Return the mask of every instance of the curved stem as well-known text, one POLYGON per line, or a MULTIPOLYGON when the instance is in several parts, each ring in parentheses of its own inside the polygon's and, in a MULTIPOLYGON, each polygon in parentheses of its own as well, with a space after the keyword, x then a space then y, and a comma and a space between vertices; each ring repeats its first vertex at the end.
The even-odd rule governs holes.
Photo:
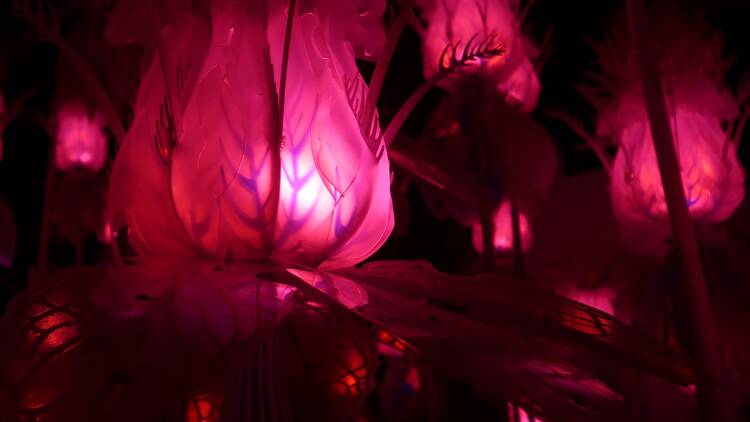
POLYGON ((495 252, 494 237, 495 227, 492 215, 492 211, 491 207, 484 206, 479 210, 480 220, 480 224, 482 236, 482 262, 484 271, 489 273, 494 270, 495 258, 495 252))
POLYGON ((525 279, 522 237, 520 225, 520 214, 518 210, 515 206, 511 205, 511 211, 513 255, 514 270, 516 277, 521 280, 525 279))
POLYGON ((612 165, 611 160, 604 149, 599 142, 598 142, 575 125, 570 122, 564 115, 553 112, 544 112, 542 113, 548 117, 553 118, 563 123, 576 135, 584 140, 593 151, 609 176, 611 177, 612 169, 612 165))
POLYGON ((411 95, 401 107, 389 124, 383 136, 384 143, 388 148, 413 110, 427 93, 433 87, 447 75, 445 73, 439 72, 426 81, 415 91, 411 95))
POLYGON ((698 362, 705 368, 707 376, 699 377, 697 384, 697 400, 702 420, 713 420, 732 421, 736 419, 727 391, 720 352, 721 347, 719 334, 717 330, 702 262, 692 220, 687 207, 680 170, 680 166, 673 141, 672 128, 658 68, 658 57, 649 35, 650 24, 642 0, 628 0, 627 5, 642 78, 642 85, 653 141, 669 215, 675 248, 682 265, 682 281, 686 288, 695 335, 698 362))
POLYGON ((296 0, 290 0, 286 25, 281 68, 279 87, 279 135, 282 135, 286 88, 286 83, 288 68, 288 64, 292 33, 294 20, 294 16, 296 4, 296 0))
POLYGON ((30 278, 30 285, 36 285, 46 272, 49 253, 49 241, 51 234, 52 200, 52 196, 55 183, 56 170, 55 166, 56 150, 56 143, 54 138, 49 134, 50 143, 48 150, 48 158, 47 173, 45 177, 45 182, 40 239, 36 272, 35 277, 30 278))
POLYGON ((739 149, 739 145, 746 126, 750 117, 750 109, 747 109, 740 118, 739 122, 737 125, 732 137, 732 141, 739 149))
POLYGON ((377 61, 375 69, 370 83, 365 105, 365 117, 364 121, 368 122, 373 118, 380 93, 386 73, 402 32, 409 20, 408 18, 411 14, 416 0, 407 0, 395 21, 391 27, 388 34, 386 44, 377 61))
MULTIPOLYGON (((296 6, 296 0, 289 0, 287 20, 286 24, 277 100, 276 119, 276 130, 272 154, 272 185, 276 188, 272 194, 270 206, 271 213, 270 218, 270 231, 267 248, 267 252, 270 256, 273 246, 276 228, 276 223, 280 199, 281 177, 281 164, 280 151, 283 144, 284 115, 285 111, 286 82, 287 78, 290 50, 293 32, 293 28, 296 6)), ((272 66, 268 49, 266 51, 266 68, 270 70, 272 66)), ((272 77, 272 72, 270 81, 271 89, 274 89, 272 77)))

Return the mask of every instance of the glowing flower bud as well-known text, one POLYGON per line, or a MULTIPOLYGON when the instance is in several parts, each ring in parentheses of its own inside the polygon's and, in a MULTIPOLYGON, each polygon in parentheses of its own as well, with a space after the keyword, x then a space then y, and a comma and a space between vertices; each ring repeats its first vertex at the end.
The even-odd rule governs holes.
MULTIPOLYGON (((129 239, 138 252, 145 255, 206 256, 215 258, 252 259, 265 256, 310 265, 333 267, 353 265, 369 256, 385 241, 393 226, 388 160, 382 153, 382 141, 364 136, 352 104, 358 104, 367 89, 355 65, 353 48, 335 32, 335 17, 323 11, 296 16, 289 50, 282 137, 277 133, 276 98, 280 83, 287 12, 282 5, 270 1, 266 32, 255 2, 245 6, 231 1, 224 6, 212 3, 211 37, 204 56, 191 59, 202 64, 193 89, 183 87, 182 96, 167 102, 159 59, 153 63, 142 84, 134 121, 113 170, 111 211, 113 228, 130 227, 129 239), (170 127, 171 116, 176 127, 170 127)), ((193 14, 169 28, 167 42, 175 47, 164 60, 180 63, 180 48, 197 53, 190 41, 200 29, 193 14)), ((180 80, 167 82, 179 86, 180 80)))
MULTIPOLYGON (((540 91, 540 84, 534 68, 529 58, 529 44, 520 33, 520 28, 513 11, 506 0, 492 0, 483 2, 459 0, 422 0, 423 15, 428 22, 428 26, 423 35, 423 53, 425 78, 429 78, 438 71, 440 60, 447 45, 458 45, 458 53, 463 52, 470 40, 476 36, 474 46, 491 35, 505 47, 505 54, 488 59, 477 60, 465 69, 469 73, 483 72, 485 76, 494 78, 498 91, 507 97, 511 102, 520 104, 524 111, 529 112, 536 107, 540 91)), ((449 79, 443 86, 450 88, 451 83, 449 79)))
POLYGON ((76 168, 83 168, 95 171, 101 170, 106 160, 107 148, 107 141, 103 129, 103 118, 97 113, 92 116, 81 103, 71 102, 62 106, 57 114, 57 129, 56 164, 57 168, 64 171, 76 168))
MULTIPOLYGON (((671 125, 680 163, 684 193, 691 216, 702 223, 719 222, 729 217, 738 206, 744 195, 744 174, 736 157, 736 146, 729 143, 718 119, 678 106, 671 125)), ((612 193, 615 213, 622 222, 635 224, 659 221, 668 222, 668 214, 658 165, 648 122, 642 119, 637 119, 623 130, 620 139, 620 147, 613 166, 612 193)))
MULTIPOLYGON (((654 40, 659 56, 657 63, 661 76, 676 155, 679 162, 684 194, 690 215, 699 223, 716 223, 727 219, 739 205, 744 195, 744 172, 737 158, 737 143, 733 141, 732 123, 739 115, 739 100, 724 88, 725 61, 721 39, 710 32, 702 21, 674 13, 674 9, 655 9, 651 12, 664 18, 654 40)), ((597 47, 601 69, 608 83, 597 95, 611 98, 601 107, 598 134, 612 138, 619 147, 612 169, 611 190, 613 209, 623 228, 623 240, 643 252, 661 254, 666 253, 664 240, 669 234, 669 215, 644 98, 641 73, 632 57, 638 56, 629 38, 615 32, 606 43, 597 47)))
MULTIPOLYGON (((513 233, 512 214, 511 203, 504 200, 493 214, 494 228, 494 241, 495 250, 499 252, 508 252, 513 250, 513 233)), ((519 226, 521 237, 521 244, 523 252, 527 252, 531 248, 532 242, 532 234, 530 225, 526 216, 519 212, 519 226)), ((480 223, 477 221, 472 224, 472 240, 475 250, 480 253, 483 253, 482 230, 480 223)))

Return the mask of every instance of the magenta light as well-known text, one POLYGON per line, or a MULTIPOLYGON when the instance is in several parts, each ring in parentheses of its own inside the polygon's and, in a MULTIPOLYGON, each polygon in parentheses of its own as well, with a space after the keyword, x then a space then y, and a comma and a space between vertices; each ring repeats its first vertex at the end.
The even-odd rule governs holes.
MULTIPOLYGON (((744 195, 744 173, 737 159, 736 146, 729 144, 719 119, 678 105, 673 117, 672 128, 680 162, 685 195, 691 216, 700 222, 719 222, 729 217, 739 205, 744 195)), ((637 224, 668 220, 667 209, 659 170, 647 120, 634 118, 622 131, 620 137, 620 147, 614 163, 612 182, 612 194, 615 213, 622 222, 637 224)))
MULTIPOLYGON (((437 72, 440 59, 446 45, 460 43, 459 54, 474 35, 480 40, 493 34, 505 48, 505 54, 486 60, 479 60, 465 70, 470 73, 482 72, 484 76, 493 78, 499 92, 528 112, 535 109, 540 91, 540 84, 530 57, 531 45, 521 34, 520 26, 513 11, 507 1, 422 0, 422 6, 428 25, 423 35, 423 53, 425 78, 429 78, 437 72)), ((448 80, 445 85, 449 88, 452 81, 448 80)))
MULTIPOLYGON (((235 3, 212 3, 212 34, 206 52, 192 59, 203 64, 195 88, 186 100, 176 132, 176 145, 170 150, 169 132, 155 132, 157 120, 164 101, 164 84, 158 57, 143 79, 136 108, 136 116, 113 169, 110 204, 113 228, 130 227, 129 239, 138 252, 145 255, 206 256, 217 258, 250 259, 270 253, 276 259, 324 267, 345 267, 361 261, 378 249, 389 235, 393 225, 389 164, 385 155, 376 156, 368 146, 350 102, 358 103, 367 91, 356 66, 354 43, 368 52, 378 47, 365 44, 361 31, 341 32, 334 19, 347 8, 323 7, 295 18, 290 47, 281 146, 275 138, 274 107, 268 85, 269 77, 279 87, 287 11, 282 6, 269 11, 268 38, 271 66, 262 66, 266 44, 262 22, 235 3), (280 150, 278 168, 274 161, 275 148, 280 150), (160 139, 159 148, 154 148, 154 138, 160 139)), ((191 49, 190 39, 195 36, 190 16, 178 15, 166 41, 173 50, 191 49)), ((361 16, 362 27, 368 27, 377 16, 361 16)), ((355 13, 350 26, 359 22, 355 13)))
POLYGON ((85 106, 76 102, 72 102, 62 105, 57 114, 57 127, 56 164, 57 168, 64 171, 76 168, 83 168, 95 171, 101 170, 105 163, 107 151, 106 137, 103 132, 102 117, 97 113, 93 116, 88 113, 85 106))

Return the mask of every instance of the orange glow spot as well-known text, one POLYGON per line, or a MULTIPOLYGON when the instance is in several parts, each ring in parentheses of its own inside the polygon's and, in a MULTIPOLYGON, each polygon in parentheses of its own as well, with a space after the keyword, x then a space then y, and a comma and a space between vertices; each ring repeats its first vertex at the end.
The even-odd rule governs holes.
POLYGON ((62 312, 58 312, 43 318, 36 323, 36 327, 42 330, 47 330, 57 326, 64 323, 72 321, 72 318, 68 315, 62 312))
POLYGON ((356 385, 357 383, 357 378, 352 375, 347 375, 343 377, 343 381, 347 386, 352 387, 356 385))
POLYGON ((378 330, 376 335, 377 335, 378 340, 384 343, 390 343, 394 338, 390 333, 384 330, 378 330))
POLYGON ((78 328, 74 326, 66 326, 54 330, 46 337, 44 344, 51 348, 57 347, 67 342, 72 339, 78 335, 78 328))
POLYGON ((223 397, 219 395, 212 395, 206 394, 197 396, 189 402, 186 411, 186 422, 217 422, 221 419, 220 408, 223 401, 223 397))
POLYGON ((364 364, 364 357, 361 353, 354 349, 349 349, 347 355, 346 364, 347 362, 347 367, 351 370, 362 367, 364 364))

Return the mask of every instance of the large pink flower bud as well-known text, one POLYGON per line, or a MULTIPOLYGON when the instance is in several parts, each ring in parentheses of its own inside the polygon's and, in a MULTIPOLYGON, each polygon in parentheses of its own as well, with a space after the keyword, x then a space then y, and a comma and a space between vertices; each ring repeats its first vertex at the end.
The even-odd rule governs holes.
POLYGON ((393 227, 389 167, 381 141, 362 134, 355 106, 367 91, 355 64, 353 47, 336 33, 325 10, 296 16, 291 37, 282 134, 279 138, 276 96, 280 86, 287 8, 278 2, 211 3, 210 35, 203 56, 197 57, 195 40, 204 32, 199 15, 187 14, 162 31, 164 58, 157 57, 144 78, 133 123, 113 170, 111 210, 115 229, 127 225, 131 242, 140 254, 245 259, 268 257, 305 264, 337 267, 352 265, 370 256, 385 240, 393 227), (176 80, 166 80, 170 90, 165 89, 162 67, 176 80), (190 68, 200 65, 200 72, 190 68), (267 23, 262 17, 268 11, 267 23))

